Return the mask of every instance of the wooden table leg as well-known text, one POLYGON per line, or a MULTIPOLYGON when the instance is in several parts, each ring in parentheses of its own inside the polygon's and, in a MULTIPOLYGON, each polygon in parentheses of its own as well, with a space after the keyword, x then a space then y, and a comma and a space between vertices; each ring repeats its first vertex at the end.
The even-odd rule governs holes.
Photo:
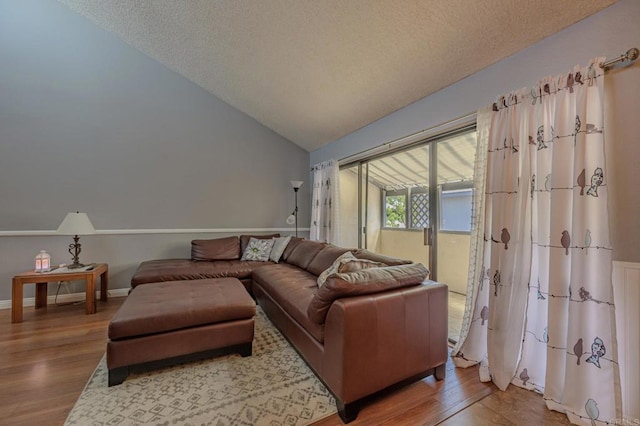
POLYGON ((23 320, 23 282, 18 278, 14 277, 12 281, 12 323, 21 323, 23 320))
POLYGON ((104 302, 108 301, 108 293, 107 295, 108 287, 108 271, 104 271, 100 276, 101 297, 100 300, 104 302))
POLYGON ((40 282, 36 284, 36 288, 35 307, 36 309, 46 307, 47 305, 47 290, 48 282, 40 282))
POLYGON ((86 307, 86 314, 94 314, 96 311, 95 283, 94 274, 88 274, 86 278, 86 301, 85 305, 86 307))

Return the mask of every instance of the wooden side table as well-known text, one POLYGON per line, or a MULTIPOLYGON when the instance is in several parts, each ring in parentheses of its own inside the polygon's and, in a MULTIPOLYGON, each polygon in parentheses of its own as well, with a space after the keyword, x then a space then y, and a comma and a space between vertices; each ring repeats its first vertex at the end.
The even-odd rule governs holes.
POLYGON ((84 280, 86 283, 86 314, 94 314, 96 311, 96 299, 95 295, 97 278, 100 277, 100 301, 107 301, 108 277, 108 264, 101 263, 95 265, 92 269, 88 270, 60 272, 38 273, 31 271, 19 274, 13 277, 12 284, 12 323, 19 323, 23 321, 23 288, 24 284, 36 284, 35 309, 42 308, 47 306, 47 282, 62 281, 84 280))

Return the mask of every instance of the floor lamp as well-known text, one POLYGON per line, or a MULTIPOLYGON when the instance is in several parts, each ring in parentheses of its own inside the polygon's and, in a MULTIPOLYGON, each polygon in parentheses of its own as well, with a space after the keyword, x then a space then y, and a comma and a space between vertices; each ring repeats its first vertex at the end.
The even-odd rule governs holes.
POLYGON ((295 224, 295 236, 298 237, 298 212, 297 195, 298 191, 302 185, 304 181, 290 181, 294 191, 295 197, 295 207, 291 215, 287 218, 286 223, 290 225, 295 224))

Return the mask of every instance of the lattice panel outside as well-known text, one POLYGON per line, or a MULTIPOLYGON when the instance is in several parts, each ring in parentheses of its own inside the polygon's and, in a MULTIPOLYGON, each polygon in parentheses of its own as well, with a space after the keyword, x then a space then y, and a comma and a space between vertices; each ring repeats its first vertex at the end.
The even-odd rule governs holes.
POLYGON ((422 228, 429 227, 429 193, 411 193, 411 228, 422 228))

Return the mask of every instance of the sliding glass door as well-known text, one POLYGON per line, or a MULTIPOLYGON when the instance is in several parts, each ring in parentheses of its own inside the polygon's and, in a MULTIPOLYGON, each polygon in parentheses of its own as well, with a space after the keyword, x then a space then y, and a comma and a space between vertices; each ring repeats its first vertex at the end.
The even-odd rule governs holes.
POLYGON ((450 291, 460 294, 466 294, 468 263, 469 254, 473 191, 473 175, 475 156, 476 136, 475 131, 440 140, 436 143, 437 153, 436 167, 437 171, 436 197, 438 210, 437 237, 437 262, 438 280, 447 283, 450 291))
POLYGON ((365 248, 378 253, 408 259, 425 264, 431 272, 430 278, 448 284, 450 292, 450 311, 455 317, 449 319, 453 326, 452 339, 457 338, 456 330, 461 322, 466 291, 473 191, 473 166, 475 158, 476 137, 475 130, 467 129, 422 142, 409 148, 357 162, 342 168, 340 174, 342 234, 342 245, 365 248))
POLYGON ((368 209, 365 226, 367 235, 368 249, 387 255, 409 259, 426 265, 435 273, 430 261, 430 249, 425 243, 424 230, 431 226, 431 219, 434 214, 430 201, 431 175, 430 171, 431 145, 425 144, 418 147, 364 162, 368 172, 368 209))
POLYGON ((341 239, 340 244, 344 247, 356 248, 361 247, 360 240, 361 219, 360 218, 360 201, 359 190, 360 186, 359 179, 359 164, 345 168, 341 168, 339 173, 340 185, 340 199, 341 239))

